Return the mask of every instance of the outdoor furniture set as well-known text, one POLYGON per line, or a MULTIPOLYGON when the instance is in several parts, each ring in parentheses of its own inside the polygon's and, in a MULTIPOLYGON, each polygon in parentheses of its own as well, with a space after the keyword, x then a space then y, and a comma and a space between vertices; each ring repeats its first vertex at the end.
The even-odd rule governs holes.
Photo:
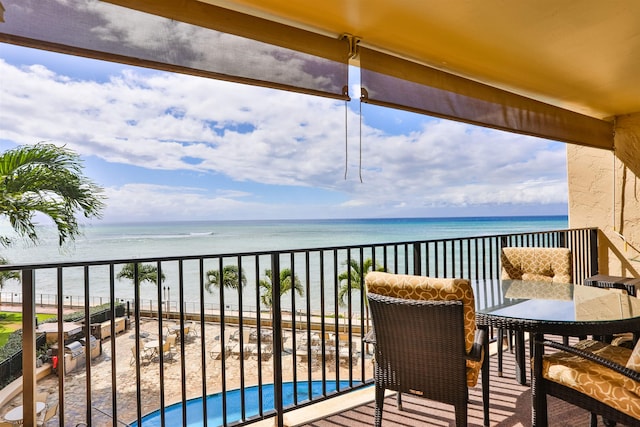
MULTIPOLYGON (((57 414, 58 403, 47 404, 46 401, 48 394, 38 394, 36 402, 36 413, 38 417, 36 425, 40 427, 46 426, 47 422, 57 414)), ((4 416, 4 422, 0 422, 0 427, 4 425, 8 426, 21 425, 23 424, 24 410, 24 406, 20 405, 7 412, 4 416)))
POLYGON ((250 328, 242 331, 242 352, 240 344, 240 329, 225 329, 224 334, 224 338, 221 342, 220 336, 216 336, 214 345, 209 351, 210 357, 215 360, 221 359, 223 354, 222 350, 224 346, 224 354, 225 358, 231 356, 237 358, 243 357, 246 359, 252 357, 257 359, 259 353, 262 360, 269 360, 273 354, 272 335, 266 331, 261 331, 260 347, 258 346, 257 333, 257 328, 250 328))
MULTIPOLYGON (((163 337, 158 339, 152 339, 144 341, 140 341, 137 350, 134 344, 131 348, 131 354, 130 365, 134 365, 138 359, 142 364, 147 364, 154 361, 159 361, 162 355, 164 361, 173 361, 178 353, 177 350, 178 336, 175 332, 174 328, 170 326, 168 329, 169 333, 163 337)), ((188 328, 184 327, 184 334, 188 333, 188 328)), ((181 329, 178 324, 178 331, 182 330, 181 329)))
MULTIPOLYGON (((474 301, 474 287, 467 280, 452 278, 447 279, 374 272, 368 273, 365 279, 373 324, 366 340, 374 345, 376 397, 375 425, 381 425, 385 389, 398 391, 398 405, 401 409, 401 393, 408 393, 455 405, 457 426, 467 425, 467 409, 468 387, 475 386, 481 370, 484 417, 484 425, 489 426, 489 358, 486 353, 489 342, 489 328, 497 329, 499 337, 512 330, 516 337, 517 380, 526 383, 526 372, 531 369, 532 403, 532 426, 548 426, 546 396, 551 395, 583 408, 592 414, 592 427, 597 425, 597 415, 602 415, 607 423, 616 421, 630 425, 640 425, 640 343, 632 349, 595 340, 619 333, 640 333, 640 300, 635 297, 635 280, 600 276, 585 281, 586 286, 571 284, 571 254, 567 249, 549 248, 503 248, 503 279, 472 284, 483 294, 474 301), (525 333, 531 334, 532 358, 525 358, 525 333), (504 297, 497 304, 485 296, 490 294, 504 297), (558 343, 544 338, 549 335, 561 337, 564 342, 558 343), (567 337, 580 337, 580 341, 569 347, 567 337), (544 348, 557 350, 545 354, 544 348), (593 335, 589 341, 581 338, 593 335), (569 277, 555 278, 568 273, 569 277)), ((503 341, 498 339, 498 363, 501 363, 503 341)))

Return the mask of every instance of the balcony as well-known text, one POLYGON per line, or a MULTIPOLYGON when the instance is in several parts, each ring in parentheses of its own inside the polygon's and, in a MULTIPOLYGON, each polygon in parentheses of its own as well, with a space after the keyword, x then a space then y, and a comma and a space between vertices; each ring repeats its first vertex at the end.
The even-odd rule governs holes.
MULTIPOLYGON (((144 425, 153 417, 157 425, 185 425, 196 420, 203 425, 244 425, 262 421, 283 426, 300 408, 313 412, 313 404, 357 403, 357 395, 372 393, 372 350, 362 341, 369 324, 365 300, 359 289, 365 263, 389 272, 444 277, 464 277, 478 283, 500 277, 500 249, 504 246, 571 247, 575 283, 597 272, 597 229, 574 229, 568 230, 342 247, 330 247, 282 251, 51 264, 2 266, 5 270, 22 270, 23 295, 2 296, 4 305, 10 303, 23 312, 23 378, 2 391, 5 398, 1 415, 21 401, 19 389, 24 397, 25 424, 34 426, 36 393, 48 391, 47 404, 58 404, 57 415, 51 419, 51 425, 144 425), (116 294, 116 275, 126 263, 150 264, 180 286, 169 290, 166 286, 142 287, 137 266, 131 298, 116 294), (84 345, 82 353, 58 345, 55 362, 36 368, 36 360, 42 352, 40 341, 68 343, 93 335, 100 348, 84 345), (207 292, 207 276, 217 270, 218 283, 224 283, 228 265, 246 286, 210 287, 212 293, 207 292), (59 319, 51 324, 34 324, 35 312, 53 311, 59 319), (39 281, 53 281, 59 291, 54 295, 35 294, 39 281), (71 282, 82 284, 83 295, 68 295, 65 290, 71 282), (302 293, 280 291, 291 287, 292 278, 299 278, 302 293), (264 298, 265 288, 282 298, 264 298), (175 345, 166 345, 168 335, 176 336, 175 345), (272 271, 266 284, 265 270, 272 271)), ((508 418, 506 406, 513 405, 513 416, 523 416, 520 411, 529 407, 526 387, 517 386, 508 372, 505 378, 492 380, 492 422, 508 418), (508 405, 495 399, 518 400, 508 405)), ((341 425, 341 417, 359 420, 374 413, 370 403, 311 425, 341 425)), ((480 307, 501 303, 503 296, 476 287, 476 302, 480 307)), ((430 401, 406 405, 428 405, 417 411, 431 415, 430 401)), ((436 405, 440 417, 448 420, 450 410, 436 405)), ((472 390, 471 401, 479 407, 479 389, 472 390)), ((385 406, 393 412, 393 403, 385 406)))

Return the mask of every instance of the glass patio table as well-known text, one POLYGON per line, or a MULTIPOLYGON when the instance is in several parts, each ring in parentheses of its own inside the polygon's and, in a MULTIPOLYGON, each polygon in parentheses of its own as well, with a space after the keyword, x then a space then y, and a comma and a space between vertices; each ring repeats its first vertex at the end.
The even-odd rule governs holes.
MULTIPOLYGON (((7 412, 4 416, 5 421, 15 424, 20 424, 21 426, 24 416, 24 406, 20 405, 7 412)), ((44 402, 36 401, 36 414, 39 414, 46 408, 46 404, 44 402)))
MULTIPOLYGON (((627 332, 640 333, 640 300, 621 291, 580 285, 532 281, 511 280, 477 281, 473 284, 476 295, 476 321, 479 327, 486 329, 492 327, 516 331, 516 376, 521 385, 526 382, 526 365, 524 339, 524 332, 530 333, 532 342, 541 342, 545 334, 578 337, 590 335, 603 336, 627 332)), ((534 405, 532 405, 532 426, 547 426, 546 414, 538 414, 534 405)), ((489 358, 485 357, 482 369, 483 388, 488 390, 489 368, 489 358)), ((541 358, 543 354, 543 347, 537 344, 533 346, 534 361, 541 358)), ((537 388, 532 375, 532 398, 534 403, 537 388)))

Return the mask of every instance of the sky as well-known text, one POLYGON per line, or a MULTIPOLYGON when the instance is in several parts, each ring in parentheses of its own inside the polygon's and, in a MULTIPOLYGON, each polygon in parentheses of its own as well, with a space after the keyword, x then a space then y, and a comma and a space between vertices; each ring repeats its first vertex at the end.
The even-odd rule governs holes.
POLYGON ((494 130, 366 104, 359 105, 359 82, 352 80, 348 102, 123 65, 31 49, 0 43, 0 150, 44 141, 69 148, 80 154, 84 163, 84 173, 104 189, 107 203, 101 222, 143 222, 152 221, 417 217, 541 215, 567 215, 567 193, 566 149, 563 143, 494 130))

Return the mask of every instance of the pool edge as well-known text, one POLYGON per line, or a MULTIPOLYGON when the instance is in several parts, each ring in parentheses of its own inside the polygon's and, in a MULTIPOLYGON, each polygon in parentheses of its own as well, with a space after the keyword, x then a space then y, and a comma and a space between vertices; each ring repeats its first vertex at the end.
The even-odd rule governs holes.
MULTIPOLYGON (((369 386, 360 389, 295 410, 288 412, 284 414, 284 426, 289 427, 294 427, 306 424, 345 411, 349 409, 375 401, 375 387, 369 386)), ((255 424, 260 427, 274 426, 274 419, 267 419, 265 424, 255 424)), ((386 396, 396 394, 392 391, 387 391, 386 396)))

